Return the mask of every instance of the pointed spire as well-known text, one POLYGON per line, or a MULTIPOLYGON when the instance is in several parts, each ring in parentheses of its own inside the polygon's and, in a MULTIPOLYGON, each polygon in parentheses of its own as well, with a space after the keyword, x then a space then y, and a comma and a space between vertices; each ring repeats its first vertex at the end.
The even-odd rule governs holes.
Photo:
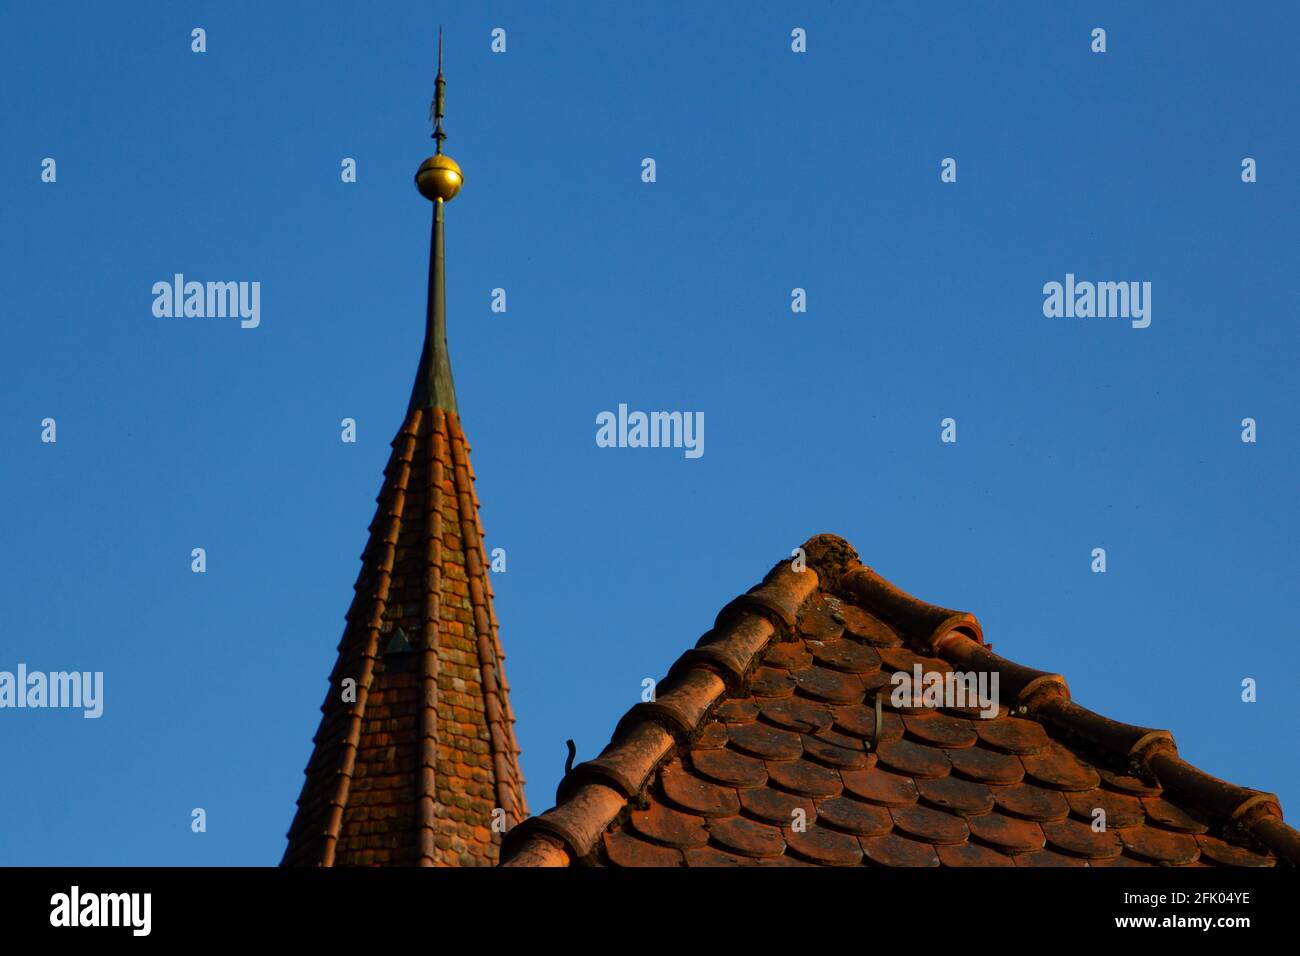
POLYGON ((441 55, 432 112, 439 151, 419 168, 416 187, 434 205, 424 346, 408 410, 394 441, 335 666, 283 861, 286 865, 494 865, 504 832, 528 816, 492 590, 468 444, 459 420, 446 342, 443 207, 458 192, 463 178, 455 161, 441 153, 444 82, 441 55))
POLYGON ((434 217, 431 241, 425 342, 410 403, 411 408, 439 408, 449 411, 457 411, 455 394, 446 339, 443 208, 459 191, 463 182, 463 175, 457 163, 442 152, 442 142, 447 137, 442 127, 445 81, 442 70, 442 35, 440 27, 438 70, 435 81, 435 95, 430 112, 435 125, 433 134, 438 150, 420 166, 415 178, 419 192, 434 203, 434 217))

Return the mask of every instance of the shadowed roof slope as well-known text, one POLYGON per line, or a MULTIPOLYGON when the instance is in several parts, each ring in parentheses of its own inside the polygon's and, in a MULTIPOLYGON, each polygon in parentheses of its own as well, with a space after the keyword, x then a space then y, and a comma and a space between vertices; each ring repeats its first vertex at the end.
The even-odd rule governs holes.
POLYGON ((1262 866, 1300 862, 1300 833, 1285 824, 1276 797, 1216 779, 1181 760, 1171 734, 1110 721, 1072 702, 1065 679, 993 655, 974 616, 930 605, 903 592, 860 563, 854 550, 838 536, 820 535, 806 543, 807 569, 782 561, 759 586, 724 607, 713 629, 674 665, 654 701, 637 705, 623 719, 600 757, 574 767, 560 784, 556 807, 512 829, 502 850, 502 866, 880 865, 885 866, 1262 866), (997 673, 1002 706, 987 720, 973 707, 892 707, 892 674, 912 673, 919 663, 924 673, 997 673))

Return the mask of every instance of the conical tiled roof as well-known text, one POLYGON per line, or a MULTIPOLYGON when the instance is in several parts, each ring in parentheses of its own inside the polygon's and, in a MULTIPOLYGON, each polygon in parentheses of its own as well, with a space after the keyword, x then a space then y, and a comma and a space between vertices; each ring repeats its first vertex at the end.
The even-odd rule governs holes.
POLYGON ((528 815, 499 638, 468 445, 458 415, 445 339, 443 207, 459 188, 459 166, 439 154, 422 166, 416 184, 434 204, 426 334, 408 411, 395 439, 329 688, 283 863, 287 865, 494 865, 504 832, 528 815), (424 179, 431 166, 437 179, 424 179))
POLYGON ((724 607, 712 631, 677 661, 652 702, 638 704, 624 717, 601 756, 573 768, 560 783, 557 806, 511 830, 501 857, 504 866, 977 866, 1262 866, 1300 864, 1300 833, 1284 823, 1277 797, 1214 778, 1180 758, 1171 733, 1118 723, 1074 703, 1064 679, 993 655, 974 616, 921 602, 862 565, 847 541, 822 534, 805 543, 806 568, 782 561, 759 586, 724 607), (895 673, 913 675, 981 674, 999 677, 998 706, 945 706, 962 702, 891 697, 895 673))
POLYGON ((490 865, 496 861, 502 831, 528 816, 510 705, 467 444, 456 412, 412 407, 395 439, 338 656, 284 860, 289 865, 490 865), (346 692, 354 680, 355 700, 346 692), (403 651, 401 634, 412 650, 403 651))

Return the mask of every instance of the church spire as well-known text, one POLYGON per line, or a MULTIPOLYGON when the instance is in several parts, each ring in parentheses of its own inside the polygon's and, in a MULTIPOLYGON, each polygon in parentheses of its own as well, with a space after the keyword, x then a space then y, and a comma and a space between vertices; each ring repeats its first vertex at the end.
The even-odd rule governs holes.
POLYGON ((444 270, 445 252, 443 218, 444 205, 456 196, 464 181, 459 164, 441 151, 446 135, 442 125, 445 101, 445 81, 442 69, 442 33, 440 27, 439 39, 438 70, 435 81, 435 94, 430 112, 434 125, 435 154, 424 161, 416 173, 415 182, 420 193, 434 204, 429 270, 425 340, 410 407, 433 408, 455 411, 457 407, 446 337, 445 281, 444 270))
POLYGON ((443 208, 459 190, 463 178, 455 162, 442 153, 443 81, 440 58, 432 115, 438 151, 420 167, 415 183, 434 206, 424 347, 407 414, 394 440, 337 657, 283 861, 285 865, 363 865, 482 866, 496 863, 503 834, 528 815, 482 528, 468 445, 457 411, 445 336, 443 208))

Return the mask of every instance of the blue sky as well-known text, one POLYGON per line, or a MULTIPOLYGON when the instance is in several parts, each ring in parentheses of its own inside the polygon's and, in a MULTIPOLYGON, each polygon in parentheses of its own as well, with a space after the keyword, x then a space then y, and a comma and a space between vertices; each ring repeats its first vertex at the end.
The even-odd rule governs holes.
POLYGON ((426 154, 437 23, 446 24, 447 151, 463 165, 467 185, 447 210, 449 336, 462 417, 472 444, 488 546, 507 549, 508 572, 493 578, 532 809, 550 807, 570 736, 587 759, 606 743, 617 719, 710 626, 718 609, 814 532, 840 533, 883 575, 928 601, 976 612, 999 654, 1066 675, 1077 702, 1118 720, 1173 730, 1184 758, 1232 782, 1275 792, 1300 817, 1296 639, 1297 310, 1296 5, 1126 4, 738 4, 131 4, 56 4, 7 8, 0 44, 0 238, 7 339, 0 356, 0 670, 103 670, 106 712, 1 711, 0 864, 228 864, 279 862, 392 435, 404 411, 421 346, 430 209, 410 180, 426 154), (706 453, 595 447, 595 416, 623 402, 635 409, 704 411, 706 453), (1152 323, 1044 317, 1042 285, 1066 276, 1152 282, 1152 323), (151 286, 179 272, 196 279, 261 282, 261 323, 153 317, 151 286), (191 548, 207 549, 207 574, 190 573, 191 548), (341 418, 357 419, 357 444, 339 441, 341 418), (789 51, 794 26, 808 30, 808 53, 789 51), (1258 680, 1258 703, 1240 702, 1242 678, 1258 680), (1258 183, 1241 182, 1242 157, 1258 160, 1258 183), (1258 420, 1258 443, 1240 441, 1242 418, 1258 420), (958 160, 957 183, 939 182, 944 157, 958 160), (207 810, 207 833, 190 832, 191 808, 207 810), (190 52, 193 27, 206 28, 208 53, 190 52), (357 159, 358 182, 340 182, 342 158, 357 159), (1107 574, 1089 571, 1094 547, 1107 549, 1107 574), (791 313, 792 288, 807 289, 808 312, 791 313), (507 30, 507 53, 489 51, 492 28, 507 30), (43 418, 57 419, 57 444, 40 442, 43 418), (1107 29, 1107 53, 1089 52, 1095 26, 1107 29), (489 310, 494 287, 507 289, 507 314, 489 310), (57 183, 41 183, 42 158, 57 160, 57 183), (944 417, 957 420, 957 443, 939 441, 944 417), (657 160, 657 182, 641 182, 642 158, 657 160))

